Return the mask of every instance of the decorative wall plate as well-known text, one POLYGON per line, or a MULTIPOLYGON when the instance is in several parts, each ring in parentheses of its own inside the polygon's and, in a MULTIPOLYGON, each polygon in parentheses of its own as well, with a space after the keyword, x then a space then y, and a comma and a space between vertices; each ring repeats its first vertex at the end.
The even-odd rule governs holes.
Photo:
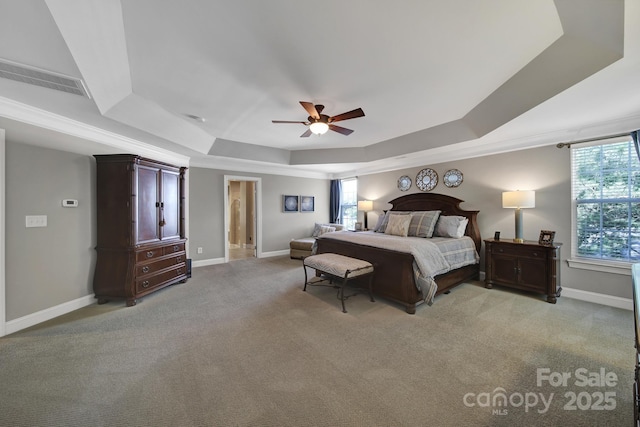
POLYGON ((463 181, 463 175, 460 170, 455 169, 451 169, 446 171, 444 175, 443 180, 444 184, 448 187, 458 187, 463 181))
POLYGON ((412 182, 411 178, 408 176, 404 175, 399 178, 397 184, 398 188, 402 191, 406 191, 410 189, 412 182))
POLYGON ((433 169, 429 168, 424 168, 417 174, 416 179, 416 186, 422 191, 429 191, 433 189, 437 185, 438 181, 438 175, 433 169))

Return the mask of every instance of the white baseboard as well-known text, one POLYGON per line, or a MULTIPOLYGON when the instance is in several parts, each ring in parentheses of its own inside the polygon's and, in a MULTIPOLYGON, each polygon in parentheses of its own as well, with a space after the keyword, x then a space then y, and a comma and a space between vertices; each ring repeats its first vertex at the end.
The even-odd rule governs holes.
POLYGON ((192 267, 202 267, 212 265, 220 264, 224 263, 224 258, 215 258, 213 259, 197 260, 192 260, 192 267))
POLYGON ((290 254, 290 250, 288 249, 284 250, 268 252, 262 252, 260 258, 265 258, 279 256, 285 255, 289 255, 290 254))
POLYGON ((93 294, 92 294, 43 310, 33 313, 23 317, 6 322, 6 334, 10 334, 46 321, 73 311, 90 305, 96 303, 96 300, 93 294))
MULTIPOLYGON (((632 299, 619 297, 571 288, 562 287, 561 297, 563 297, 580 300, 613 307, 629 310, 633 310, 633 303, 632 299)), ((480 281, 484 281, 485 277, 485 272, 480 271, 480 281)))
MULTIPOLYGON (((214 259, 196 260, 198 261, 192 260, 192 267, 201 267, 213 265, 220 264, 224 263, 224 258, 212 258, 214 259)), ((262 252, 259 258, 265 258, 278 256, 289 255, 290 252, 288 248, 286 250, 267 252, 262 252)))
POLYGON ((633 300, 631 299, 613 296, 587 291, 563 287, 562 286, 561 296, 608 306, 629 310, 633 310, 633 300))

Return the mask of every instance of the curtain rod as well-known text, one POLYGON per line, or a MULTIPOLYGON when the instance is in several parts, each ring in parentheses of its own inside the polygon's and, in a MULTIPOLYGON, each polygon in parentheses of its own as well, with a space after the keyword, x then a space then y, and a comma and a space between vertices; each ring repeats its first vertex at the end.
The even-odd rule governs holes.
POLYGON ((579 144, 591 142, 605 139, 609 139, 626 136, 630 136, 630 133, 621 133, 623 134, 618 134, 612 135, 593 138, 569 142, 558 143, 556 146, 557 148, 561 148, 565 147, 570 148, 571 145, 575 144, 579 144))

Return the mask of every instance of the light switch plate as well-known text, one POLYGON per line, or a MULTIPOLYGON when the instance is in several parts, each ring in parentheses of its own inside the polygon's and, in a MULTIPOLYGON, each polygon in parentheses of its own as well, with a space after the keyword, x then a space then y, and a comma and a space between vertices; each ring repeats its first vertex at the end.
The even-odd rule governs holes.
POLYGON ((30 215, 25 217, 25 223, 27 228, 36 227, 46 227, 47 225, 47 216, 45 215, 30 215))

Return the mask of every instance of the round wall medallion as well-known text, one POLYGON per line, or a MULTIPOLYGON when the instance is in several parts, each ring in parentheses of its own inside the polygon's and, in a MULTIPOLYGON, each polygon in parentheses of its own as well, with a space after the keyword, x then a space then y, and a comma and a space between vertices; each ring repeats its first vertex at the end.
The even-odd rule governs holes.
POLYGON ((398 187, 401 191, 406 191, 410 189, 412 182, 411 178, 408 176, 404 175, 399 178, 397 183, 398 187))
POLYGON ((437 185, 438 181, 438 175, 433 169, 429 168, 425 168, 420 171, 419 172, 416 177, 416 186, 422 191, 429 191, 433 189, 437 185))
POLYGON ((458 187, 463 181, 463 175, 460 170, 455 169, 451 169, 446 171, 444 175, 443 180, 444 184, 448 187, 458 187))

